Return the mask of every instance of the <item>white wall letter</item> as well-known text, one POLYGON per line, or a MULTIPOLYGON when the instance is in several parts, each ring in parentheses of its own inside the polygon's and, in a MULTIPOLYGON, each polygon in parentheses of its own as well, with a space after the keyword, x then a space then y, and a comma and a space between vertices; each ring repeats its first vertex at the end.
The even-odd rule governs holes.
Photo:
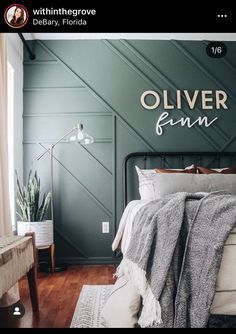
POLYGON ((193 95, 192 99, 191 99, 187 90, 184 90, 184 93, 187 100, 189 106, 191 110, 192 109, 193 109, 195 105, 197 97, 198 96, 199 90, 195 90, 193 95))
POLYGON ((227 95, 224 91, 220 90, 216 90, 216 109, 220 109, 220 105, 221 106, 225 109, 228 109, 227 105, 225 103, 227 100, 227 95), (222 96, 222 98, 219 97, 222 96))
POLYGON ((168 105, 168 94, 167 90, 163 90, 163 99, 164 109, 173 109, 174 107, 174 105, 168 105))
POLYGON ((207 102, 211 102, 213 101, 212 97, 206 97, 206 95, 211 94, 212 94, 212 91, 211 90, 207 91, 203 90, 202 93, 202 109, 213 109, 213 108, 212 104, 211 106, 207 106, 207 102))
POLYGON ((177 109, 181 109, 181 92, 182 91, 178 90, 176 92, 176 103, 177 109))
POLYGON ((143 107, 149 110, 152 110, 158 107, 160 103, 160 98, 158 94, 154 91, 150 90, 151 91, 145 91, 141 96, 140 100, 143 107), (145 101, 145 99, 147 95, 153 95, 155 98, 156 102, 152 105, 147 105, 145 101))
POLYGON ((168 121, 164 123, 161 124, 162 121, 166 119, 169 115, 169 113, 167 112, 163 112, 160 116, 158 120, 157 119, 156 128, 156 132, 158 135, 162 135, 163 134, 163 130, 162 127, 168 124, 171 121, 168 121))

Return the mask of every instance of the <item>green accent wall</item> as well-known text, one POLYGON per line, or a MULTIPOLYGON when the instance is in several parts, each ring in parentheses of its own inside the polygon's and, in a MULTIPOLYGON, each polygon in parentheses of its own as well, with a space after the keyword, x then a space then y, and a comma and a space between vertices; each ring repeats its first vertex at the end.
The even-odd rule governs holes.
POLYGON ((62 142, 54 148, 54 197, 56 254, 58 259, 68 263, 107 263, 116 261, 111 245, 118 227, 123 208, 122 183, 122 165, 125 155, 135 151, 235 151, 236 97, 236 42, 225 42, 228 49, 226 57, 219 59, 209 57, 206 53, 206 41, 196 41, 110 40, 48 40, 28 42, 36 55, 36 60, 31 61, 25 51, 24 62, 24 169, 26 178, 29 168, 37 169, 42 182, 43 191, 49 190, 50 180, 50 159, 49 154, 37 162, 36 158, 43 150, 39 143, 46 147, 55 142, 78 122, 83 122, 86 132, 94 136, 96 142, 92 145, 84 146, 62 142), (140 95, 147 90, 154 90, 162 94, 162 90, 169 90, 172 100, 177 89, 190 91, 224 89, 228 95, 228 110, 201 110, 199 100, 195 109, 191 110, 184 104, 182 109, 170 111, 175 119, 188 116, 192 119, 206 115, 211 119, 218 117, 217 121, 209 128, 195 126, 190 129, 178 125, 173 127, 167 126, 162 136, 158 136, 155 132, 156 121, 163 111, 163 104, 155 110, 150 111, 143 108, 140 102, 140 95), (102 221, 110 221, 110 234, 102 234, 102 221))

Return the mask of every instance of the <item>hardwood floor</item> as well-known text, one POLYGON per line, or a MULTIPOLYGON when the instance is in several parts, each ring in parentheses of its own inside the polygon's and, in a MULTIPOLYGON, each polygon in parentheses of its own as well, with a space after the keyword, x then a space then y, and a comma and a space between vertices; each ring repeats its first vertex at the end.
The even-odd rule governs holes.
POLYGON ((43 328, 47 327, 54 328, 64 328, 69 327, 81 289, 84 284, 113 284, 115 281, 113 275, 117 267, 113 265, 85 265, 83 266, 71 266, 65 271, 51 274, 41 273, 38 274, 38 282, 39 302, 40 310, 38 314, 34 314, 31 307, 28 284, 26 278, 22 278, 19 284, 20 289, 21 301, 25 308, 25 315, 20 319, 14 319, 0 311, 0 327, 9 328, 43 328))

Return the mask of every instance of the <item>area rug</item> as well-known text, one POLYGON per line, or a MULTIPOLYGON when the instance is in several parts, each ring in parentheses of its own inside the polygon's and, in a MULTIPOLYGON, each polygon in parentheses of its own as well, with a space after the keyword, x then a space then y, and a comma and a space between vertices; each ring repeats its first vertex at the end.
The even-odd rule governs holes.
MULTIPOLYGON (((101 323, 101 311, 106 301, 109 296, 112 289, 113 285, 83 285, 76 307, 74 313, 70 327, 73 328, 99 328, 103 327, 101 323)), ((208 324, 207 328, 236 328, 236 316, 230 315, 211 315, 208 324)))
POLYGON ((100 317, 101 311, 112 289, 113 285, 83 285, 74 313, 70 327, 73 328, 99 328, 103 326, 101 326, 100 317))

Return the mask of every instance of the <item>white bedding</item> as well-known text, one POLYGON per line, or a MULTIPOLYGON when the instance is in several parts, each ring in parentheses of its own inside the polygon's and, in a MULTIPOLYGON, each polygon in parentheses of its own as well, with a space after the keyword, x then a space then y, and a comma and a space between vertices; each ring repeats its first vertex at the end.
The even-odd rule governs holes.
POLYGON ((118 230, 115 238, 112 244, 112 250, 115 251, 119 246, 123 254, 125 254, 129 244, 132 232, 132 228, 135 216, 138 212, 145 204, 149 202, 148 200, 134 200, 130 202, 129 202, 125 209, 121 218, 118 230))

